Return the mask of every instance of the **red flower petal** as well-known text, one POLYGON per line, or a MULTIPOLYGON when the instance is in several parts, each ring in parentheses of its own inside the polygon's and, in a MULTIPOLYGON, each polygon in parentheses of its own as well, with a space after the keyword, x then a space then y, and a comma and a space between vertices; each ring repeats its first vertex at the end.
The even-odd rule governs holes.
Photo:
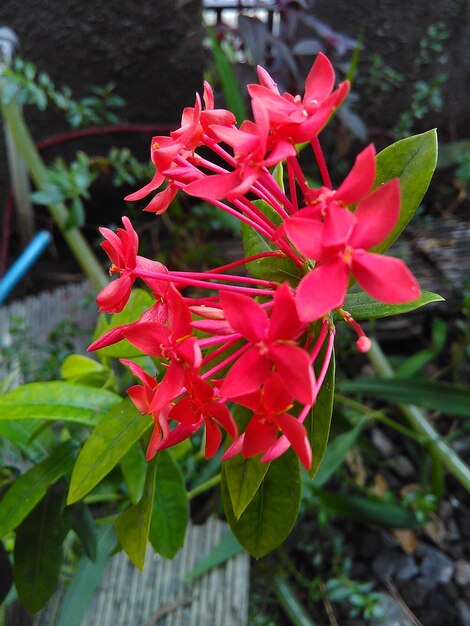
POLYGON ((346 204, 355 204, 364 197, 371 188, 375 179, 375 148, 371 143, 358 155, 352 168, 337 191, 336 198, 342 201, 346 204))
POLYGON ((301 254, 311 259, 317 259, 321 258, 323 248, 322 247, 323 225, 321 221, 302 217, 296 215, 285 220, 283 224, 287 236, 301 254))
POLYGON ((337 256, 331 260, 315 268, 302 279, 297 289, 296 297, 297 307, 300 319, 306 322, 312 321, 320 318, 334 309, 340 307, 343 303, 345 298, 348 285, 349 272, 347 267, 341 257, 337 256))
POLYGON ((233 439, 237 436, 238 432, 237 426, 228 408, 224 405, 219 402, 212 402, 208 404, 206 410, 206 414, 211 417, 215 419, 227 432, 233 439))
POLYGON ((274 296, 274 301, 267 338, 269 342, 280 339, 293 339, 298 333, 304 325, 299 319, 296 306, 293 292, 288 283, 284 283, 276 292, 274 296))
POLYGON ((211 175, 195 181, 184 187, 184 191, 189 195, 209 200, 222 199, 241 182, 240 174, 238 170, 235 170, 231 172, 211 175))
POLYGON ((284 413, 275 416, 275 420, 279 428, 286 436, 300 460, 306 469, 310 469, 312 462, 312 453, 311 449, 304 426, 295 418, 293 416, 284 413))
POLYGON ((220 396, 228 398, 233 398, 256 391, 263 383, 265 379, 270 373, 271 366, 268 359, 260 355, 258 348, 253 347, 240 357, 234 364, 228 373, 220 389, 220 396))
POLYGON ((399 219, 400 211, 400 188, 398 179, 393 179, 377 189, 360 202, 354 214, 357 220, 348 243, 354 248, 361 248, 367 250, 383 241, 393 229, 399 219))
POLYGON ((263 308, 253 299, 245 295, 226 292, 221 292, 220 296, 220 300, 226 319, 234 331, 238 332, 252 342, 256 343, 265 338, 268 325, 268 318, 263 308))
POLYGON ((335 79, 335 75, 333 67, 328 59, 323 53, 319 53, 316 58, 314 63, 306 79, 305 86, 305 94, 303 100, 304 105, 307 109, 313 104, 317 104, 328 96, 331 92, 334 86, 335 79))
POLYGON ((208 459, 215 455, 219 448, 222 440, 222 435, 220 430, 218 426, 210 419, 205 420, 206 435, 205 458, 208 459))
POLYGON ((354 251, 352 258, 351 270, 359 285, 371 296, 383 302, 390 303, 399 303, 411 301, 420 297, 420 289, 416 279, 402 260, 377 254, 370 253, 363 251, 354 251))
POLYGON ((277 426, 271 421, 262 416, 255 415, 250 420, 245 430, 245 434, 242 452, 244 458, 248 458, 264 452, 273 444, 276 438, 278 430, 277 426))
MULTIPOLYGON (((285 386, 293 397, 303 404, 308 404, 312 402, 313 398, 314 381, 312 369, 310 365, 308 353, 298 346, 280 342, 270 346, 270 355, 285 386)), ((285 405, 282 409, 286 409, 285 405)))

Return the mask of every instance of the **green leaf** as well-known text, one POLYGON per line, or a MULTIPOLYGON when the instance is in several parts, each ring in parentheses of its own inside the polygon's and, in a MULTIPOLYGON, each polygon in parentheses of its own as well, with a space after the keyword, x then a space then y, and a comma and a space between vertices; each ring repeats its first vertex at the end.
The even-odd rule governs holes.
POLYGON ((63 524, 63 516, 64 498, 62 494, 58 497, 54 490, 49 490, 46 496, 17 529, 15 544, 13 573, 16 589, 21 600, 28 611, 33 613, 39 610, 44 605, 54 592, 57 586, 62 558, 63 524))
POLYGON ((378 154, 376 159, 377 169, 374 187, 378 187, 396 177, 400 178, 401 202, 401 208, 399 220, 392 232, 386 239, 372 250, 381 253, 387 250, 405 228, 417 209, 427 190, 437 163, 437 135, 435 130, 431 130, 422 134, 411 136, 396 142, 386 148, 378 154))
POLYGON ((291 449, 281 457, 271 463, 264 479, 255 496, 238 520, 233 510, 225 476, 225 467, 222 471, 222 495, 226 517, 233 533, 240 543, 250 554, 256 558, 262 557, 280 545, 291 531, 298 514, 301 495, 301 481, 299 461, 291 449))
POLYGON ((189 511, 188 500, 183 475, 179 466, 168 451, 162 450, 156 455, 156 482, 155 495, 150 526, 150 541, 154 550, 165 558, 172 559, 178 551, 184 544, 185 535, 189 517, 189 511))
POLYGON ((324 505, 336 514, 360 521, 370 524, 379 524, 386 527, 399 528, 415 528, 419 526, 415 516, 410 510, 398 505, 376 500, 369 499, 357 496, 345 495, 331 492, 321 488, 316 488, 315 493, 320 499, 324 505))
POLYGON ((358 437, 369 420, 366 418, 357 423, 351 430, 337 435, 327 448, 321 465, 315 477, 314 484, 319 487, 324 486, 342 464, 349 450, 355 443, 358 437))
MULTIPOLYGON (((95 340, 100 337, 106 332, 119 326, 137 321, 144 311, 148 310, 154 303, 154 299, 147 291, 140 289, 134 289, 125 308, 122 312, 112 315, 109 322, 104 314, 100 316, 93 338, 95 340)), ((123 341, 97 351, 99 357, 131 358, 143 354, 138 349, 130 344, 127 340, 123 341)))
POLYGON ((96 560, 93 564, 87 557, 82 557, 78 563, 71 581, 68 585, 62 601, 55 626, 80 626, 108 563, 110 555, 116 540, 113 526, 110 525, 99 529, 97 540, 97 553, 96 560))
MULTIPOLYGON (((253 457, 244 459, 242 455, 236 455, 224 463, 225 473, 225 478, 230 496, 231 502, 235 517, 238 519, 243 512, 254 497, 266 474, 269 468, 270 463, 262 463, 259 457, 253 457)), ((244 431, 252 413, 246 408, 236 405, 233 411, 233 416, 237 423, 240 431, 244 431)))
MULTIPOLYGON (((297 286, 301 276, 299 269, 290 258, 274 257, 266 257, 246 264, 247 269, 253 277, 282 283, 288 281, 293 287, 297 286)), ((267 252, 279 251, 279 247, 264 237, 250 226, 242 222, 241 228, 243 248, 246 256, 251 256, 267 252)), ((253 202, 271 221, 274 225, 279 225, 282 220, 278 214, 264 201, 258 200, 253 202)))
MULTIPOLYGON (((329 436, 334 402, 335 378, 335 355, 333 351, 328 369, 323 383, 318 394, 317 399, 306 420, 305 425, 312 450, 313 459, 311 468, 309 471, 310 478, 314 478, 319 468, 326 450, 329 436)), ((325 348, 321 350, 317 363, 322 363, 324 358, 325 348)), ((318 366, 314 369, 319 370, 318 366)))
POLYGON ((0 617, 1 615, 1 607, 11 588, 13 582, 12 573, 12 569, 10 561, 9 555, 2 542, 0 542, 0 617))
MULTIPOLYGON (((342 308, 350 313, 353 318, 357 321, 386 317, 409 312, 433 302, 445 301, 443 297, 435 293, 426 291, 422 291, 419 299, 407 303, 397 304, 387 304, 374 299, 364 292, 350 294, 348 295, 342 308)), ((341 320, 340 316, 336 313, 335 320, 341 320)))
POLYGON ((73 354, 66 357, 61 366, 61 376, 62 378, 75 384, 80 384, 95 387, 103 387, 113 376, 113 372, 107 367, 92 358, 78 354, 73 354))
POLYGON ((38 419, 54 421, 59 420, 77 422, 86 425, 94 426, 111 407, 116 406, 121 400, 120 396, 109 391, 57 381, 51 382, 41 382, 25 384, 0 396, 0 420, 9 420, 38 419))
POLYGON ((70 521, 70 527, 74 530, 81 542, 83 549, 89 560, 94 561, 96 560, 97 550, 97 535, 93 516, 92 515, 88 506, 80 502, 73 505, 67 508, 65 513, 70 521))
POLYGON ((33 442, 29 441, 32 435, 43 422, 39 420, 0 420, 0 437, 6 438, 30 456, 36 456, 42 453, 47 453, 47 449, 36 438, 33 442))
POLYGON ((224 53, 214 32, 211 28, 207 28, 207 32, 209 37, 219 80, 221 84, 226 106, 235 116, 238 124, 249 118, 244 101, 240 86, 233 69, 232 65, 224 53))
POLYGON ((398 404, 410 404, 441 411, 447 414, 467 417, 470 416, 470 388, 456 384, 418 379, 384 378, 359 378, 353 381, 342 381, 339 387, 343 391, 360 393, 392 402, 398 404))
POLYGON ((115 530, 120 543, 130 559, 139 570, 143 570, 148 539, 155 489, 156 460, 152 460, 148 465, 147 474, 144 489, 141 500, 129 509, 120 514, 115 523, 115 530))
POLYGON ((53 484, 61 477, 70 471, 73 465, 75 447, 73 442, 69 440, 58 445, 48 457, 21 475, 8 490, 0 501, 0 537, 4 537, 21 523, 44 496, 48 487, 53 484))
POLYGON ((147 463, 144 454, 140 445, 137 443, 130 448, 122 458, 120 462, 121 469, 128 489, 130 499, 133 504, 136 504, 141 498, 143 492, 147 470, 147 463))
POLYGON ((243 548, 235 537, 229 530, 215 547, 213 547, 210 551, 184 578, 184 583, 188 583, 200 577, 209 571, 231 559, 233 557, 243 551, 243 548))
POLYGON ((125 399, 117 406, 112 408, 95 428, 86 441, 78 457, 73 469, 68 499, 68 505, 82 498, 98 484, 116 465, 127 452, 151 426, 151 419, 140 414, 129 399, 125 399))

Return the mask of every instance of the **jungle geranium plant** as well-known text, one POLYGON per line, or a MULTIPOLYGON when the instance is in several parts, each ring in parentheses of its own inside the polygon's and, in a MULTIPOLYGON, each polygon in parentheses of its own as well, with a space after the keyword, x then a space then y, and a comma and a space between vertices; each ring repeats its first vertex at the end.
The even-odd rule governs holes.
POLYGON ((299 512, 302 474, 313 480, 327 447, 333 403, 335 367, 335 323, 345 321, 356 331, 358 352, 367 352, 371 344, 358 322, 412 310, 440 297, 423 291, 403 261, 384 254, 408 223, 427 189, 436 161, 435 131, 401 140, 377 154, 371 144, 361 151, 340 185, 333 185, 319 136, 349 92, 347 81, 336 86, 333 65, 320 53, 307 76, 304 95, 281 94, 269 73, 259 67, 259 84, 249 86, 253 116, 238 127, 231 111, 215 108, 213 92, 206 82, 203 96, 183 111, 180 129, 151 140, 151 157, 156 173, 146 186, 127 197, 132 201, 150 197, 145 211, 159 215, 168 210, 178 192, 209 203, 240 221, 244 253, 239 259, 204 272, 175 271, 159 262, 139 255, 139 237, 127 216, 116 232, 102 227, 103 248, 111 260, 110 274, 117 276, 96 297, 102 316, 91 348, 100 360, 74 355, 65 360, 62 371, 65 382, 31 383, 0 396, 0 433, 9 438, 32 463, 32 467, 11 483, 0 501, 0 539, 16 533, 14 582, 21 598, 31 612, 41 607, 57 586, 64 537, 73 528, 91 558, 96 540, 87 507, 100 500, 108 482, 118 486, 105 493, 105 501, 117 501, 113 520, 118 541, 136 566, 143 568, 148 540, 161 555, 171 559, 183 544, 188 517, 188 499, 220 483, 226 518, 239 542, 257 558, 279 546, 290 532, 299 512), (188 492, 178 459, 192 453, 197 445, 207 459, 221 457, 221 471, 188 492), (31 562, 30 532, 47 513, 50 527, 58 529, 38 558, 31 562), (135 382, 123 401, 109 359, 117 356, 135 382), (301 162, 317 163, 321 184, 313 186, 303 171, 301 162), (43 420, 63 426, 46 432, 43 420), (90 427, 79 453, 76 443, 90 427), (146 288, 135 289, 136 280, 146 288), (40 588, 30 581, 42 580, 40 588))

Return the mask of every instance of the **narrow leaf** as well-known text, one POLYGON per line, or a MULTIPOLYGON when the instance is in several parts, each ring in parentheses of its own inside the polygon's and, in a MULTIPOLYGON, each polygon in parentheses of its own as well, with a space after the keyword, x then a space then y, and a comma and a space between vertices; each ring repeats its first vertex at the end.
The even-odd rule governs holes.
POLYGON ((314 484, 319 487, 323 486, 339 468, 343 463, 348 452, 355 443, 362 430, 368 421, 366 418, 357 423, 355 427, 348 431, 337 435, 327 448, 321 465, 315 477, 314 484))
POLYGON ((238 520, 233 510, 225 476, 225 470, 222 471, 222 494, 225 513, 229 524, 235 536, 243 547, 254 557, 258 558, 263 556, 277 547, 283 542, 293 527, 299 511, 301 492, 300 465, 298 459, 291 449, 281 457, 272 462, 257 493, 238 520))
POLYGON ((63 598, 55 626, 80 626, 108 563, 109 557, 114 546, 116 540, 113 526, 109 525, 98 530, 97 545, 97 553, 96 560, 93 564, 86 556, 81 558, 76 568, 75 572, 63 598))
MULTIPOLYGON (((312 466, 309 472, 311 478, 315 477, 321 463, 326 450, 329 436, 334 401, 335 379, 335 356, 333 352, 326 376, 319 392, 315 405, 313 406, 307 419, 305 425, 312 450, 312 466)), ((318 363, 322 363, 324 355, 324 350, 322 350, 318 359, 318 363)))
POLYGON ((340 385, 341 391, 361 393, 395 403, 410 404, 441 411, 447 414, 467 417, 470 416, 470 388, 456 384, 418 379, 384 378, 359 378, 352 381, 342 381, 340 385))
POLYGON ((345 495, 331 492, 321 488, 317 488, 315 492, 322 502, 336 514, 371 524, 379 524, 387 527, 398 528, 414 528, 419 525, 414 514, 409 510, 397 505, 386 502, 364 498, 362 497, 345 495))
MULTIPOLYGON (((435 293, 426 291, 422 291, 420 298, 411 302, 400 304, 386 304, 372 298, 367 294, 362 292, 348 295, 342 308, 349 312, 356 321, 379 318, 410 312, 430 303, 444 301, 443 297, 435 293)), ((337 314, 336 319, 342 319, 337 314)))
POLYGON ((68 499, 68 505, 82 498, 98 484, 116 465, 131 447, 151 426, 151 420, 147 417, 140 414, 130 400, 126 399, 106 414, 87 439, 78 457, 73 469, 68 499))
POLYGON ((63 539, 62 516, 64 504, 64 497, 58 497, 54 491, 49 490, 46 496, 22 523, 17 530, 15 543, 13 572, 15 585, 20 599, 29 612, 33 613, 39 610, 47 601, 56 589, 62 558, 62 543, 63 539))
POLYGON ((129 509, 120 514, 115 523, 115 530, 120 543, 130 559, 139 570, 143 570, 150 527, 150 523, 154 497, 155 485, 156 463, 155 459, 148 464, 147 474, 143 493, 140 501, 129 509))
POLYGON ((97 535, 93 517, 88 506, 80 502, 67 508, 65 512, 70 521, 70 526, 75 532, 80 540, 83 549, 88 559, 95 562, 97 553, 97 535))
POLYGON ((57 381, 25 384, 0 396, 0 420, 9 420, 38 419, 54 421, 58 420, 69 421, 94 426, 110 408, 118 404, 121 400, 120 396, 110 391, 57 381))
POLYGON ((184 579, 184 583, 188 583, 200 577, 211 570, 229 560, 241 552, 243 552, 243 548, 235 537, 232 532, 228 531, 216 546, 214 546, 208 554, 188 573, 184 579))
POLYGON ((379 153, 376 160, 377 168, 376 178, 374 186, 378 187, 396 177, 400 178, 401 202, 401 208, 399 221, 389 236, 380 244, 374 248, 375 252, 383 252, 387 250, 405 228, 417 209, 427 190, 437 163, 437 135, 435 130, 431 130, 422 134, 416 135, 400 140, 389 146, 379 153))
POLYGON ((61 477, 71 470, 74 462, 75 445, 69 440, 58 445, 47 458, 37 464, 20 476, 8 490, 0 501, 0 537, 4 537, 22 522, 44 496, 48 487, 53 484, 61 477))
MULTIPOLYGON (((8 552, 6 550, 2 542, 0 542, 0 608, 7 596, 11 588, 13 581, 12 569, 8 552)), ((1 608, 0 610, 0 616, 1 614, 1 608)))
POLYGON ((182 472, 179 466, 168 451, 164 450, 158 453, 156 457, 156 487, 150 526, 150 541, 155 551, 168 559, 172 559, 181 547, 183 546, 189 517, 188 499, 182 472))

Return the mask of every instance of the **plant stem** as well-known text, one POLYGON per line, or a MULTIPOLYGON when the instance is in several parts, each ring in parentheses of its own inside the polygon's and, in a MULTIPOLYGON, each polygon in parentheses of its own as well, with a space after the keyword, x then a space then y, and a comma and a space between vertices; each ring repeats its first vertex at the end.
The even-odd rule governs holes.
POLYGON ((221 482, 221 474, 219 473, 200 485, 196 487, 192 490, 188 492, 188 499, 191 499, 200 494, 208 490, 217 485, 221 482))
MULTIPOLYGON (((26 126, 20 107, 13 101, 6 104, 2 102, 2 91, 0 82, 0 108, 4 121, 19 152, 38 190, 43 190, 47 187, 48 177, 47 169, 26 126)), ((76 228, 65 228, 68 216, 68 211, 64 203, 58 203, 48 206, 49 212, 79 264, 97 291, 103 289, 109 282, 94 253, 80 231, 76 228)))
MULTIPOLYGON (((429 422, 424 413, 417 407, 413 405, 403 404, 399 404, 400 409, 409 422, 413 429, 418 433, 425 436, 430 440, 427 444, 443 464, 466 489, 470 491, 470 469, 447 443, 442 439, 429 422)), ((371 348, 368 354, 370 361, 378 375, 388 379, 394 377, 394 372, 386 356, 381 349, 378 343, 374 340, 371 348)))
POLYGON ((294 593, 291 587, 284 578, 277 576, 274 579, 274 590, 280 604, 293 626, 315 626, 315 623, 311 619, 307 613, 304 606, 300 602, 294 593))

